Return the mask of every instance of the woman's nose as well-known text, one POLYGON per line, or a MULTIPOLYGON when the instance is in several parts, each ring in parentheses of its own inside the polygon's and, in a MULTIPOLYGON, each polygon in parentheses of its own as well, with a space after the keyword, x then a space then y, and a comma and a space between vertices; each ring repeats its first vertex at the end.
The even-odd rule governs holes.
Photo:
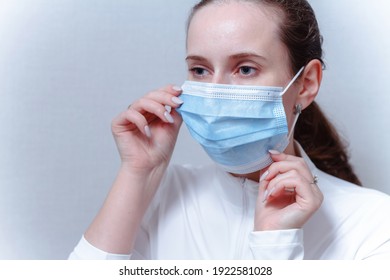
POLYGON ((230 84, 231 82, 228 75, 224 74, 223 72, 215 71, 211 82, 217 84, 230 84))

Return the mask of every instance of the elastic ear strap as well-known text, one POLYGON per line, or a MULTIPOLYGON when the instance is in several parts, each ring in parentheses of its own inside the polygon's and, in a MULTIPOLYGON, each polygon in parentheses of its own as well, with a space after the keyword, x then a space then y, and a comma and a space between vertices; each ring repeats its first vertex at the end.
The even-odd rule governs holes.
POLYGON ((291 86, 298 78, 304 69, 305 67, 303 66, 294 77, 290 82, 285 88, 281 94, 279 95, 283 96, 288 90, 291 86))
POLYGON ((294 113, 295 115, 294 120, 289 133, 287 137, 289 141, 290 141, 290 140, 292 136, 298 119, 302 111, 302 106, 301 104, 297 104, 296 106, 295 104, 295 109, 294 113))

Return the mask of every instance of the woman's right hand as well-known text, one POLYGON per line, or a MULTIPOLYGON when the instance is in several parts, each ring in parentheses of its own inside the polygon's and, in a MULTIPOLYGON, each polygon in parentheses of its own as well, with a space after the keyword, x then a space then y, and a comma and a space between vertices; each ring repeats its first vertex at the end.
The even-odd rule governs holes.
POLYGON ((133 170, 148 172, 154 168, 163 165, 167 165, 171 157, 175 145, 182 120, 180 115, 173 109, 178 107, 183 103, 178 97, 182 91, 179 87, 170 85, 163 88, 150 92, 130 105, 128 109, 115 118, 112 123, 112 131, 122 161, 122 165, 133 170))
POLYGON ((177 108, 182 102, 178 97, 182 91, 178 88, 168 86, 151 92, 136 101, 112 121, 112 130, 122 161, 122 166, 105 201, 103 206, 85 234, 85 238, 96 247, 104 251, 117 254, 129 254, 132 250, 142 218, 152 199, 164 173, 173 151, 182 120, 179 114, 173 109, 169 114, 170 108, 177 108))

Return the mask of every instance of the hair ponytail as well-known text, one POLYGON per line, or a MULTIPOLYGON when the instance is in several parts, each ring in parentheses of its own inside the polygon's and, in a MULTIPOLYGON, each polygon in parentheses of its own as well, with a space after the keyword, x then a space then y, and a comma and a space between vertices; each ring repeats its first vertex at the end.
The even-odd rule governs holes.
POLYGON ((335 128, 328 120, 316 102, 314 102, 303 111, 296 125, 294 133, 294 138, 298 141, 315 165, 321 170, 327 173, 355 184, 360 185, 362 184, 354 172, 353 169, 348 160, 348 155, 346 151, 346 146, 341 139, 335 128))

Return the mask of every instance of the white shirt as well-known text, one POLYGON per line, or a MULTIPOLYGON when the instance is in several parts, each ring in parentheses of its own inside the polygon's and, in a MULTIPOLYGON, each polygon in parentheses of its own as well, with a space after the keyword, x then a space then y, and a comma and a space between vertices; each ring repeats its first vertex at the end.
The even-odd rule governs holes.
POLYGON ((329 175, 317 169, 301 148, 301 152, 312 173, 318 177, 318 185, 324 195, 323 205, 310 219, 302 229, 254 232, 254 212, 258 191, 258 183, 247 179, 234 177, 215 166, 170 166, 144 218, 132 255, 119 255, 106 253, 88 243, 83 237, 70 256, 70 259, 219 259, 313 259, 317 260, 334 259, 390 259, 390 196, 377 191, 360 187, 329 175))

